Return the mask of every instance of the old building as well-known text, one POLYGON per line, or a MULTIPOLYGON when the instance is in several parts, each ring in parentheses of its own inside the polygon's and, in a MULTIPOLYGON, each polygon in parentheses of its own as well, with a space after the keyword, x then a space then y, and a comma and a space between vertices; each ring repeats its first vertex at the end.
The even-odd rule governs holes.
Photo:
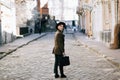
POLYGON ((40 3, 40 13, 41 27, 41 31, 43 31, 43 32, 47 30, 49 26, 47 26, 48 24, 49 14, 48 1, 49 0, 43 0, 45 1, 41 0, 40 3))
POLYGON ((116 8, 116 12, 117 16, 118 20, 117 18, 117 23, 120 23, 120 0, 116 0, 115 4, 116 8))
POLYGON ((0 46, 2 43, 2 36, 1 25, 1 10, 0 12, 0 46))
POLYGON ((20 35, 25 35, 30 33, 34 33, 35 20, 39 17, 39 13, 37 9, 37 0, 16 0, 15 4, 16 2, 16 17, 17 21, 16 22, 17 26, 16 24, 17 29, 17 33, 18 37, 20 35))
POLYGON ((78 15, 78 24, 82 32, 83 31, 84 33, 85 29, 85 28, 83 24, 85 23, 83 23, 84 19, 83 21, 84 14, 84 10, 82 6, 83 2, 83 0, 78 0, 78 4, 76 12, 78 15))
MULTIPOLYGON (((1 24, 1 12, 2 14, 1 9, 0 7, 0 46, 2 43, 2 35, 1 24)), ((1 3, 0 5, 1 7, 1 3)))
POLYGON ((0 24, 1 22, 0 27, 0 44, 2 44, 10 42, 14 40, 15 39, 16 31, 16 15, 15 17, 16 13, 15 15, 16 9, 15 8, 15 4, 14 0, 9 0, 11 1, 5 0, 0 0, 0 24))
POLYGON ((89 37, 92 36, 92 18, 91 14, 92 16, 91 12, 92 14, 92 9, 93 9, 91 4, 91 0, 79 0, 78 2, 79 6, 77 8, 77 13, 79 17, 79 25, 82 31, 88 35, 89 37))
POLYGON ((113 35, 112 40, 113 38, 111 48, 118 49, 116 48, 120 48, 120 0, 115 0, 113 6, 114 4, 115 16, 115 27, 114 25, 112 32, 113 30, 113 34, 111 35, 113 35))
POLYGON ((119 4, 120 0, 79 0, 78 4, 79 4, 78 8, 77 9, 77 13, 79 17, 79 24, 81 27, 81 29, 85 29, 85 32, 88 36, 93 38, 97 40, 97 41, 101 41, 108 44, 112 43, 114 40, 114 33, 115 25, 120 22, 120 7, 119 9, 120 5, 119 4))
POLYGON ((37 0, 0 0, 0 44, 4 44, 12 41, 16 39, 16 37, 18 37, 22 35, 25 35, 30 33, 34 33, 35 20, 38 18, 40 13, 39 12, 37 9, 37 2, 38 4, 37 0))

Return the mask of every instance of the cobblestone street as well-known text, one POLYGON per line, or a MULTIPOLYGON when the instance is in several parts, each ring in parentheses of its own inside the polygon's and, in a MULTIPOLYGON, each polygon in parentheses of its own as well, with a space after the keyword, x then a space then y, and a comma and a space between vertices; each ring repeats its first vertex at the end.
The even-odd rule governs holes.
POLYGON ((41 38, 40 38, 33 42, 29 43, 29 44, 18 49, 14 52, 4 58, 0 60, 0 80, 120 80, 120 71, 114 66, 105 59, 104 58, 99 56, 94 52, 90 50, 80 43, 74 36, 74 34, 65 34, 65 49, 66 55, 70 56, 70 60, 71 64, 72 65, 64 67, 65 73, 67 76, 67 78, 63 79, 60 78, 56 79, 54 77, 53 70, 54 60, 54 56, 51 52, 54 45, 54 34, 52 33, 48 33, 47 35, 41 38))

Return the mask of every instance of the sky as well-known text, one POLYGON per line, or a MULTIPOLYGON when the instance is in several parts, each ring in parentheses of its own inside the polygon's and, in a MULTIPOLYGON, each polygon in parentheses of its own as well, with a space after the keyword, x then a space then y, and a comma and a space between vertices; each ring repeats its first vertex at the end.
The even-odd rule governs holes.
POLYGON ((78 4, 78 0, 41 0, 41 7, 43 7, 48 1, 49 14, 52 16, 56 16, 54 17, 58 20, 64 19, 62 20, 76 20, 78 17, 76 13, 76 9, 78 4))

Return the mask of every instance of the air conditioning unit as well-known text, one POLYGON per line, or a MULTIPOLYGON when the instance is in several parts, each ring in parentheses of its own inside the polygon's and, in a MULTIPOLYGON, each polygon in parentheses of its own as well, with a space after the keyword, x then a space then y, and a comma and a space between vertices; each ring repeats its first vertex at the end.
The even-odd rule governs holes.
POLYGON ((100 35, 102 36, 100 36, 102 41, 107 43, 111 42, 111 31, 102 31, 100 35))

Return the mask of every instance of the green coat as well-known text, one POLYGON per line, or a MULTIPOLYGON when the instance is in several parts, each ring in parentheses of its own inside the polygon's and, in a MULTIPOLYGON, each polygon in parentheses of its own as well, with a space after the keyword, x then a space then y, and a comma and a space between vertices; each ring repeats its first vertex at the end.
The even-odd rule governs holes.
POLYGON ((63 32, 62 32, 58 30, 57 30, 55 34, 55 37, 54 41, 55 39, 54 44, 55 44, 53 50, 53 54, 58 55, 63 55, 64 51, 64 36, 63 32))

